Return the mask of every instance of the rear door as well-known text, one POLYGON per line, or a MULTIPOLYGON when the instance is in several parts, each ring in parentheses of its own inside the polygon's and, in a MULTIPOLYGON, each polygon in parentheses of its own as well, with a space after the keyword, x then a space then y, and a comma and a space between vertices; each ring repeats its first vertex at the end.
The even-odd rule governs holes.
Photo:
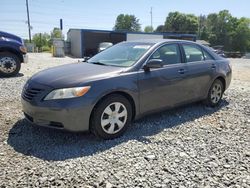
POLYGON ((183 42, 182 47, 186 61, 187 69, 188 70, 186 75, 188 90, 187 99, 193 100, 206 97, 207 91, 207 89, 211 83, 211 81, 214 77, 216 68, 216 65, 211 55, 202 49, 199 45, 188 43, 184 43, 183 42))

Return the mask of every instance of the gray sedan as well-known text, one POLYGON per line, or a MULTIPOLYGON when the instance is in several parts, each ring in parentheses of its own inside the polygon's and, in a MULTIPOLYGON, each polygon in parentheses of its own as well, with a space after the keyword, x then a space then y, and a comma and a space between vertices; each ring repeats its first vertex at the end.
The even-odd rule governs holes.
POLYGON ((231 66, 228 60, 219 56, 207 48, 193 42, 176 40, 145 40, 133 42, 122 42, 96 55, 84 63, 72 64, 55 67, 39 72, 29 79, 23 89, 22 96, 22 105, 25 116, 28 120, 37 125, 72 131, 90 131, 100 138, 107 139, 112 139, 122 135, 125 131, 132 120, 136 119, 146 114, 167 109, 188 103, 198 101, 205 101, 207 105, 214 107, 220 102, 223 94, 230 84, 231 78, 231 66))

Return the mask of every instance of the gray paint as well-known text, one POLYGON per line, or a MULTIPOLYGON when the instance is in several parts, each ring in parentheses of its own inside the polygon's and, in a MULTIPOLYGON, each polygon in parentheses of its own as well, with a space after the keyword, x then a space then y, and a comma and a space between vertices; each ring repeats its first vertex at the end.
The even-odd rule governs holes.
MULTIPOLYGON (((98 65, 85 63, 60 66, 43 71, 33 76, 26 84, 22 95, 24 96, 26 90, 33 88, 40 88, 41 92, 30 101, 22 97, 23 111, 33 118, 33 122, 39 125, 48 126, 50 121, 60 122, 64 124, 64 129, 72 131, 85 131, 89 130, 90 115, 94 107, 100 99, 113 92, 121 92, 125 93, 131 97, 135 104, 135 118, 138 118, 148 113, 159 111, 163 109, 170 108, 195 101, 203 100, 207 97, 208 91, 211 85, 216 78, 221 77, 225 82, 225 89, 227 89, 231 80, 231 69, 229 65, 229 61, 220 57, 216 54, 201 46, 202 49, 208 51, 215 60, 186 63, 186 59, 182 57, 182 63, 170 65, 166 65, 161 68, 153 69, 149 71, 144 71, 143 66, 147 62, 149 57, 156 49, 164 44, 173 43, 182 44, 184 41, 162 40, 144 40, 143 42, 156 43, 134 66, 126 68, 98 65), (78 86, 91 86, 89 92, 82 97, 70 99, 43 101, 43 99, 48 93, 54 89, 59 88, 75 87, 78 86), (184 73, 179 71, 184 69, 184 73)), ((188 42, 190 45, 195 43, 188 42)))

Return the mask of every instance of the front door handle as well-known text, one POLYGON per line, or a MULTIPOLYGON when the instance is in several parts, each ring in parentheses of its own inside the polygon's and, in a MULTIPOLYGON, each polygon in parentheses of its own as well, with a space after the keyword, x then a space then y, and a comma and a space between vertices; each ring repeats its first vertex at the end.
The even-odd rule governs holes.
POLYGON ((184 69, 180 69, 178 72, 181 74, 186 74, 184 73, 188 71, 184 69))

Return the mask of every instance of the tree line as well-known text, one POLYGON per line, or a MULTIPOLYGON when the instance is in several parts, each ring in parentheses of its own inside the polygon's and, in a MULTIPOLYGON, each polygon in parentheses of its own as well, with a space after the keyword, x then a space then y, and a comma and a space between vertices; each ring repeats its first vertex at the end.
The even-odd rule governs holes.
MULTIPOLYGON (((51 49, 52 43, 54 38, 64 38, 64 37, 61 30, 59 28, 55 28, 49 33, 51 34, 45 33, 38 33, 34 34, 32 38, 32 42, 35 44, 39 51, 50 51, 51 49)), ((25 39, 25 43, 27 43, 30 41, 26 40, 25 39)))
MULTIPOLYGON (((228 10, 223 10, 218 13, 212 13, 208 15, 204 15, 196 16, 193 14, 187 14, 181 13, 177 11, 169 13, 166 19, 164 24, 157 26, 155 30, 151 26, 147 26, 144 28, 144 32, 168 32, 179 33, 196 34, 198 39, 207 41, 213 46, 220 45, 224 46, 224 50, 231 51, 250 52, 250 19, 245 17, 239 18, 232 16, 228 10)), ((117 18, 113 29, 117 31, 131 31, 133 32, 142 31, 141 26, 138 19, 133 15, 124 14, 120 14, 117 18)))

